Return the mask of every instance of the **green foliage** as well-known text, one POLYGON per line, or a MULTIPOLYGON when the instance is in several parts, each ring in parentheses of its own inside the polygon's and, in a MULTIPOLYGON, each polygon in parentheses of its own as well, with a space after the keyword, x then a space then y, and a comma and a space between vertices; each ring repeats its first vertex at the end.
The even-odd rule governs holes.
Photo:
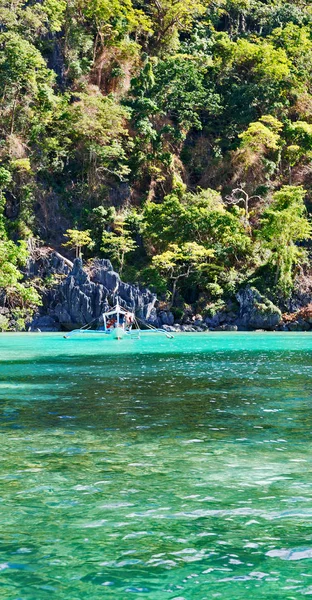
POLYGON ((19 267, 25 265, 27 258, 27 251, 25 243, 22 243, 18 246, 11 241, 4 240, 0 240, 0 288, 8 289, 9 288, 15 288, 18 283, 22 278, 22 276, 19 267))
POLYGON ((168 249, 160 254, 153 256, 152 262, 156 268, 160 273, 164 273, 172 282, 172 294, 171 303, 174 304, 175 296, 179 280, 186 278, 201 269, 214 254, 213 249, 208 249, 194 242, 189 242, 181 245, 173 244, 169 244, 168 249))
POLYGON ((210 0, 152 0, 148 3, 140 2, 140 3, 149 17, 150 21, 149 29, 150 37, 150 51, 161 54, 170 49, 174 49, 178 43, 178 36, 179 32, 189 31, 195 20, 205 14, 206 10, 210 3, 210 0))
POLYGON ((181 199, 174 195, 167 196, 162 204, 148 203, 145 208, 144 215, 144 236, 147 246, 159 251, 165 248, 167 244, 177 242, 183 243, 191 242, 195 239, 206 247, 213 248, 217 259, 221 261, 223 265, 237 263, 251 252, 250 238, 245 232, 243 224, 237 215, 226 210, 225 206, 219 194, 213 190, 207 189, 196 194, 185 194, 181 199))
POLYGON ((72 140, 75 145, 77 155, 88 165, 88 184, 93 186, 100 181, 107 172, 116 176, 122 181, 129 171, 126 165, 127 131, 125 127, 125 121, 128 115, 126 109, 120 106, 111 97, 104 98, 100 93, 93 94, 80 94, 79 99, 71 108, 72 140))
POLYGON ((3 332, 8 331, 9 327, 9 319, 3 315, 1 313, 0 315, 0 331, 3 332))
MULTIPOLYGON (((7 307, 13 310, 14 313, 18 314, 18 318, 23 319, 20 323, 21 328, 24 329, 26 320, 30 319, 37 306, 41 304, 41 299, 36 289, 32 285, 22 282, 23 277, 21 273, 20 268, 25 265, 28 255, 26 244, 22 241, 18 246, 11 241, 0 240, 0 289, 4 297, 4 302, 7 307)), ((2 319, 0 326, 4 330, 9 324, 7 320, 2 319)))
POLYGON ((140 279, 144 285, 155 291, 159 294, 163 296, 167 294, 168 288, 168 281, 166 276, 162 275, 156 267, 152 264, 143 269, 140 273, 140 279))
POLYGON ((111 42, 119 39, 123 36, 137 30, 151 32, 152 25, 149 17, 140 10, 134 8, 132 0, 86 0, 81 3, 82 5, 83 14, 94 23, 100 36, 107 39, 111 42))
POLYGON ((304 249, 297 246, 297 243, 311 238, 311 225, 307 218, 304 202, 305 190, 301 187, 289 186, 285 186, 273 195, 273 200, 269 208, 263 214, 259 236, 270 251, 269 264, 272 265, 275 271, 275 282, 283 295, 289 294, 291 290, 293 282, 293 271, 294 267, 301 264, 306 258, 306 253, 304 249))
POLYGON ((275 170, 280 156, 279 152, 281 145, 281 131, 283 127, 282 123, 270 115, 264 115, 259 121, 250 123, 249 128, 238 136, 241 140, 239 149, 234 153, 233 160, 235 167, 240 170, 241 177, 249 179, 265 180, 269 178, 275 170), (267 168, 271 164, 271 169, 267 168))
POLYGON ((76 229, 68 229, 64 235, 64 236, 68 238, 67 242, 63 244, 64 247, 68 247, 71 249, 75 249, 76 258, 82 258, 82 248, 85 247, 92 248, 93 241, 90 235, 90 231, 88 230, 81 231, 76 229))
POLYGON ((36 47, 16 33, 9 33, 5 32, 0 34, 0 87, 2 90, 2 103, 6 108, 5 117, 7 132, 11 134, 14 133, 16 113, 20 113, 24 118, 26 109, 33 103, 40 100, 40 92, 44 90, 53 80, 52 72, 47 69, 43 57, 36 47))
POLYGON ((66 0, 44 0, 43 4, 43 8, 46 13, 50 26, 51 32, 59 32, 64 24, 65 18, 65 13, 67 5, 66 0))
POLYGON ((182 277, 191 278, 196 285, 209 292, 211 298, 222 295, 224 289, 234 291, 235 285, 231 288, 230 282, 226 282, 224 276, 224 268, 229 269, 229 274, 242 264, 248 265, 252 263, 253 257, 252 241, 244 226, 240 213, 228 212, 219 194, 213 190, 201 190, 198 194, 185 194, 180 198, 174 195, 167 196, 162 204, 148 203, 145 208, 142 227, 147 253, 151 256, 153 265, 157 267, 160 273, 167 276, 168 280, 177 281, 182 277), (192 251, 196 260, 192 264, 192 251))
POLYGON ((12 181, 12 177, 10 172, 6 169, 4 167, 0 167, 0 185, 1 195, 3 190, 3 189, 7 188, 11 182, 12 181))
POLYGON ((59 247, 67 228, 67 247, 75 248, 77 256, 87 247, 89 256, 107 254, 122 271, 152 286, 165 296, 177 276, 190 270, 178 287, 181 295, 204 293, 211 304, 236 293, 237 287, 250 277, 261 277, 264 286, 270 287, 263 272, 274 274, 271 293, 289 294, 298 266, 308 259, 301 246, 311 237, 302 192, 309 208, 312 198, 312 9, 309 0, 215 0, 49 0, 15 1, 0 0, 0 238, 2 246, 2 289, 10 290, 10 297, 19 310, 38 302, 21 277, 24 249, 14 241, 34 235, 59 247), (192 262, 188 253, 195 243, 210 259, 192 262), (289 205, 281 206, 281 197, 290 199, 289 205), (234 202, 235 190, 242 190, 234 202))
POLYGON ((137 246, 136 242, 132 239, 129 229, 129 224, 127 221, 127 215, 120 214, 115 218, 114 225, 114 231, 104 231, 102 237, 102 243, 101 250, 113 260, 117 262, 120 273, 122 273, 126 256, 134 251, 137 246))

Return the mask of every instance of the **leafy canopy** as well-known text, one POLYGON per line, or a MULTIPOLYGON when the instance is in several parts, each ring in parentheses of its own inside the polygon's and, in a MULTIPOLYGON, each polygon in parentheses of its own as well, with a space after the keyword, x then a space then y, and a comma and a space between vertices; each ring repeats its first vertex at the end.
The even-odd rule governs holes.
POLYGON ((273 200, 269 208, 263 214, 259 236, 270 252, 269 263, 275 270, 275 281, 281 292, 285 295, 289 294, 291 290, 293 282, 293 270, 296 265, 300 265, 306 258, 306 254, 305 250, 297 245, 301 241, 310 239, 312 232, 311 225, 307 218, 306 209, 304 203, 305 190, 301 187, 291 186, 285 186, 273 195, 273 200))

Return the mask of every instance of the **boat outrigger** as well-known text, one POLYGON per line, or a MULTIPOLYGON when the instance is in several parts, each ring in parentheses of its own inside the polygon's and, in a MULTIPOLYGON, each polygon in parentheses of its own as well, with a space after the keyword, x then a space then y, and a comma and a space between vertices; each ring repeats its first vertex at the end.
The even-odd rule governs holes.
POLYGON ((163 329, 158 329, 136 318, 134 313, 121 307, 118 300, 115 306, 102 314, 99 320, 102 322, 101 326, 97 329, 91 329, 93 321, 87 325, 79 329, 74 330, 65 335, 64 338, 66 339, 83 334, 108 335, 112 338, 119 340, 123 339, 125 337, 130 337, 133 339, 140 339, 141 331, 138 320, 142 322, 148 331, 159 332, 166 335, 169 338, 173 338, 173 335, 163 329))

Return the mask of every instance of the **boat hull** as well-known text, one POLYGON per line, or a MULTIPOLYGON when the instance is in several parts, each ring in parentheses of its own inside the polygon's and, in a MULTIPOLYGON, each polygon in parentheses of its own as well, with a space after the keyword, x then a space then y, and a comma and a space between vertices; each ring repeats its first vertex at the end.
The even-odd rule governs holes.
POLYGON ((114 338, 119 340, 123 338, 125 333, 123 328, 118 326, 114 328, 112 332, 114 338))

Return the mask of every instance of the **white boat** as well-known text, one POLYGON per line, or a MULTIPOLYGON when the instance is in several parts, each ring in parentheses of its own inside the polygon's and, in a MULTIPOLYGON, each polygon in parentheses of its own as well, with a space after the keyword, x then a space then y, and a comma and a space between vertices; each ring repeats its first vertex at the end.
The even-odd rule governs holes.
POLYGON ((103 314, 104 333, 112 335, 117 340, 122 339, 125 335, 129 335, 132 331, 132 329, 136 324, 139 332, 139 329, 135 318, 135 314, 122 308, 117 299, 117 304, 111 309, 103 314))
POLYGON ((122 308, 117 300, 117 303, 114 307, 102 314, 102 326, 97 330, 90 329, 91 324, 79 329, 73 331, 64 336, 66 339, 75 335, 87 334, 108 335, 115 339, 119 340, 123 339, 126 335, 130 335, 135 332, 137 337, 140 331, 137 321, 135 317, 134 313, 122 308))
MULTIPOLYGON (((141 331, 138 321, 134 313, 121 307, 118 300, 115 306, 102 314, 102 326, 97 329, 91 329, 92 323, 84 327, 70 332, 64 336, 65 340, 74 336, 86 335, 109 336, 114 339, 120 340, 126 337, 134 339, 140 339, 141 331)), ((165 330, 155 328, 145 323, 148 331, 159 332, 165 334, 169 339, 174 337, 165 330)))

